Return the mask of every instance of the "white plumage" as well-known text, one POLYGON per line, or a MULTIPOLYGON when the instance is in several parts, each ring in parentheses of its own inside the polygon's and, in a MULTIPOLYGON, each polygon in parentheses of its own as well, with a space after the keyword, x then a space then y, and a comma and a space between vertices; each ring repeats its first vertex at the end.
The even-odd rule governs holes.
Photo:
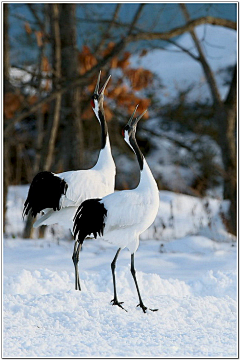
POLYGON ((104 149, 100 151, 100 152, 97 164, 91 169, 87 170, 71 171, 62 173, 55 175, 62 179, 67 183, 68 187, 65 195, 62 195, 60 200, 61 204, 61 208, 58 212, 51 209, 43 209, 44 215, 37 220, 33 225, 35 228, 44 225, 51 225, 57 223, 68 229, 72 229, 73 225, 73 218, 79 205, 85 200, 91 198, 102 197, 113 192, 115 183, 115 172, 116 174, 115 164, 112 157, 109 139, 107 138, 107 143, 104 149))
POLYGON ((155 181, 145 159, 143 161, 143 169, 141 172, 141 176, 139 184, 137 188, 133 190, 127 190, 116 192, 105 197, 100 201, 104 206, 107 211, 107 216, 105 221, 105 225, 103 239, 119 247, 123 248, 127 247, 132 254, 137 250, 139 243, 139 235, 147 229, 154 221, 158 211, 159 203, 159 194, 156 182, 155 181))
POLYGON ((78 206, 85 200, 91 198, 102 197, 113 192, 115 184, 115 176, 116 172, 115 165, 112 155, 107 126, 104 115, 103 103, 104 97, 104 91, 109 80, 110 76, 105 83, 99 92, 100 72, 94 94, 91 101, 94 112, 101 126, 102 134, 102 144, 97 163, 92 169, 86 170, 71 171, 55 174, 47 172, 39 173, 33 181, 30 187, 28 197, 25 203, 24 214, 31 210, 34 217, 40 209, 44 214, 33 225, 35 228, 43 225, 49 225, 57 223, 68 229, 72 229, 73 225, 73 218, 78 206), (53 205, 44 207, 44 205, 37 206, 36 202, 42 201, 42 197, 46 197, 44 204, 47 204, 53 195, 52 193, 56 187, 54 183, 62 180, 65 185, 65 191, 58 189, 58 199, 54 198, 53 205), (38 196, 41 189, 42 196, 38 196), (49 185, 49 188, 43 189, 49 185))
POLYGON ((79 253, 79 250, 86 236, 91 233, 95 233, 95 237, 99 234, 105 240, 115 245, 119 248, 111 265, 112 269, 114 289, 114 294, 113 305, 122 306, 117 298, 115 276, 115 264, 120 250, 126 247, 131 251, 131 270, 135 283, 139 298, 139 305, 145 313, 146 309, 142 301, 136 278, 134 264, 134 254, 138 247, 140 234, 146 230, 155 220, 159 206, 159 193, 157 185, 149 167, 138 146, 135 138, 136 126, 139 121, 145 112, 135 120, 133 119, 137 106, 135 110, 124 130, 124 139, 136 154, 140 168, 140 179, 139 184, 135 189, 116 192, 108 195, 100 199, 94 199, 88 200, 81 204, 74 218, 74 234, 76 241, 75 250, 75 268, 76 284, 79 284, 76 288, 80 288, 80 284, 77 266, 79 253))

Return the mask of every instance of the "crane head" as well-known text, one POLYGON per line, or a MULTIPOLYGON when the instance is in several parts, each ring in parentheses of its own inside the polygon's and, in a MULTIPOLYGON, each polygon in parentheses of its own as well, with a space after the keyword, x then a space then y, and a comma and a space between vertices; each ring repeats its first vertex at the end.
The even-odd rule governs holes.
POLYGON ((124 138, 124 139, 128 144, 131 148, 130 140, 132 137, 135 141, 135 136, 137 124, 147 111, 147 109, 138 117, 134 119, 134 116, 139 105, 137 105, 135 109, 128 122, 122 130, 122 134, 124 138))
POLYGON ((111 75, 109 76, 104 84, 100 90, 99 89, 101 73, 101 71, 100 70, 98 77, 97 83, 92 97, 91 100, 91 104, 92 108, 98 118, 98 114, 99 110, 103 110, 104 91, 110 79, 111 75))

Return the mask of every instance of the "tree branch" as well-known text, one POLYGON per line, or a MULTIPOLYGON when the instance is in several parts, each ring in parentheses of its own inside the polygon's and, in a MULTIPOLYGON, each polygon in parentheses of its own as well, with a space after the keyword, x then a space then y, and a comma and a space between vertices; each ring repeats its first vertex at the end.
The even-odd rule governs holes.
MULTIPOLYGON (((46 75, 37 73, 37 71, 32 71, 28 69, 27 69, 24 67, 14 64, 12 64, 11 68, 13 69, 15 68, 19 70, 23 71, 28 74, 35 77, 35 78, 42 79, 47 79, 51 80, 52 79, 52 75, 46 75)), ((27 83, 24 83, 24 85, 29 83, 25 82, 27 83)))
POLYGON ((224 19, 212 17, 210 16, 205 16, 207 17, 202 17, 188 22, 183 26, 178 27, 171 30, 167 32, 143 32, 136 34, 131 35, 129 39, 129 41, 149 40, 167 40, 181 35, 192 30, 197 26, 204 24, 209 24, 213 25, 226 27, 231 29, 236 30, 237 28, 236 22, 224 19))
POLYGON ((77 86, 87 86, 89 79, 101 69, 109 63, 113 57, 120 53, 124 48, 127 42, 127 38, 123 38, 118 44, 117 43, 111 52, 97 64, 88 71, 83 75, 77 78, 69 80, 62 84, 62 88, 53 92, 36 103, 29 109, 16 116, 8 121, 6 125, 4 133, 5 137, 9 136, 12 130, 14 125, 38 110, 42 105, 48 103, 53 100, 59 95, 65 93, 71 89, 77 86))
POLYGON ((112 20, 110 21, 109 26, 107 30, 99 44, 96 50, 95 51, 95 56, 99 56, 98 55, 101 51, 104 44, 108 38, 111 30, 114 25, 119 13, 120 9, 122 5, 123 4, 118 3, 116 6, 113 16, 112 20))
MULTIPOLYGON (((205 56, 200 43, 195 33, 194 29, 189 30, 189 31, 195 45, 199 54, 199 62, 201 63, 204 73, 206 77, 209 88, 212 95, 213 103, 217 106, 221 105, 221 97, 212 71, 209 65, 206 60, 205 56)), ((180 7, 187 22, 189 23, 190 20, 190 16, 188 12, 187 8, 185 4, 179 4, 180 7)))
MULTIPOLYGON (((184 26, 188 25, 192 28, 204 24, 208 24, 216 26, 220 26, 228 28, 233 30, 237 30, 237 26, 236 22, 229 20, 215 17, 211 16, 204 16, 206 17, 201 17, 193 20, 188 24, 184 26)), ((113 20, 101 19, 102 20, 94 19, 78 18, 80 17, 76 18, 82 22, 105 24, 111 24, 113 20)), ((129 24, 115 21, 113 25, 120 27, 129 27, 129 24)), ((161 36, 165 33, 152 33, 147 31, 143 31, 144 34, 154 34, 158 40, 158 36, 161 36)), ((182 27, 179 27, 174 29, 167 33, 179 31, 182 27)), ((181 35, 184 32, 189 31, 189 29, 184 31, 176 34, 175 36, 181 35)), ((135 30, 141 31, 139 29, 135 28, 135 30)))
POLYGON ((186 149, 187 150, 192 153, 194 153, 193 149, 189 146, 185 144, 185 143, 178 140, 164 133, 164 134, 159 133, 150 129, 143 127, 140 129, 143 130, 154 136, 159 137, 161 137, 173 142, 174 143, 178 146, 179 146, 186 149))
MULTIPOLYGON (((159 39, 164 40, 168 40, 174 37, 181 35, 186 32, 191 30, 196 26, 207 23, 213 25, 224 26, 232 29, 236 29, 236 23, 228 20, 211 17, 207 16, 194 20, 190 21, 186 24, 184 26, 173 29, 168 32, 164 33, 146 33, 130 34, 125 37, 117 43, 109 54, 105 57, 97 64, 83 75, 75 79, 71 79, 64 83, 61 89, 53 92, 35 104, 29 109, 16 116, 8 121, 5 130, 5 136, 9 136, 15 124, 33 113, 37 110, 44 104, 49 102, 55 99, 59 94, 63 94, 76 86, 86 86, 90 78, 111 61, 113 57, 120 53, 125 47, 128 43, 141 40, 155 40, 159 39)), ((142 8, 143 7, 139 8, 132 23, 132 30, 138 18, 139 13, 142 8)))
POLYGON ((198 61, 199 61, 199 57, 196 56, 190 52, 191 51, 187 49, 181 46, 181 45, 174 41, 169 39, 169 40, 166 41, 169 42, 171 44, 172 44, 180 49, 181 51, 186 53, 195 60, 198 61))
POLYGON ((49 39, 49 36, 46 32, 44 24, 41 20, 37 13, 37 12, 34 7, 33 4, 30 3, 26 5, 28 6, 28 7, 35 19, 46 39, 49 39))
MULTIPOLYGON (((53 37, 52 42, 52 66, 54 71, 53 84, 53 88, 58 89, 58 85, 61 78, 61 41, 60 36, 59 13, 59 5, 55 3, 52 6, 51 24, 53 37)), ((61 94, 57 94, 54 108, 51 115, 53 121, 49 121, 48 134, 48 143, 46 147, 46 157, 44 165, 44 171, 50 171, 52 164, 54 151, 60 119, 61 103, 62 98, 61 94)))
POLYGON ((37 23, 43 32, 45 32, 45 28, 43 23, 37 13, 37 12, 34 7, 33 4, 30 3, 28 4, 27 5, 32 14, 36 20, 37 23))
POLYGON ((146 4, 140 4, 137 11, 136 12, 136 13, 130 26, 127 36, 129 36, 132 32, 138 20, 139 19, 143 9, 145 5, 146 4))

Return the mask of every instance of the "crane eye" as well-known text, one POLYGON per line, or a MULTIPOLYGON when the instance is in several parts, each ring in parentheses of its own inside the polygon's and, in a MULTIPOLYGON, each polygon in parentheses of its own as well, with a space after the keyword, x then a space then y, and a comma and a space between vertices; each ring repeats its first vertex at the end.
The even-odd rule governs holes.
POLYGON ((92 108, 95 108, 95 104, 93 99, 91 99, 91 104, 92 108))
POLYGON ((125 134, 125 131, 123 127, 122 131, 122 135, 124 138, 125 134))

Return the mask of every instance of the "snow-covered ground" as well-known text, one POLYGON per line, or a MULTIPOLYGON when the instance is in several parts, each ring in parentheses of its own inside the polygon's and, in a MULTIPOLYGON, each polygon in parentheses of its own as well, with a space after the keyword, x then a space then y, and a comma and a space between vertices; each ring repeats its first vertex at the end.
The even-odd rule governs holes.
POLYGON ((19 237, 23 227, 21 216, 22 205, 26 195, 27 186, 10 187, 8 202, 8 224, 3 246, 4 263, 3 332, 3 357, 183 357, 237 357, 237 307, 236 240, 225 231, 222 221, 228 204, 215 199, 200 199, 193 197, 164 191, 160 193, 160 209, 155 223, 143 236, 137 253, 135 263, 139 285, 145 305, 150 308, 159 308, 157 312, 148 311, 145 315, 137 306, 138 302, 136 290, 130 271, 130 253, 124 249, 118 259, 116 273, 118 296, 127 312, 110 304, 113 294, 112 278, 110 265, 117 249, 102 240, 86 240, 80 255, 80 273, 82 292, 74 291, 74 270, 71 258, 73 247, 73 241, 63 239, 65 235, 57 226, 54 231, 47 230, 46 239, 38 239, 36 232, 34 240, 24 240, 19 237))

